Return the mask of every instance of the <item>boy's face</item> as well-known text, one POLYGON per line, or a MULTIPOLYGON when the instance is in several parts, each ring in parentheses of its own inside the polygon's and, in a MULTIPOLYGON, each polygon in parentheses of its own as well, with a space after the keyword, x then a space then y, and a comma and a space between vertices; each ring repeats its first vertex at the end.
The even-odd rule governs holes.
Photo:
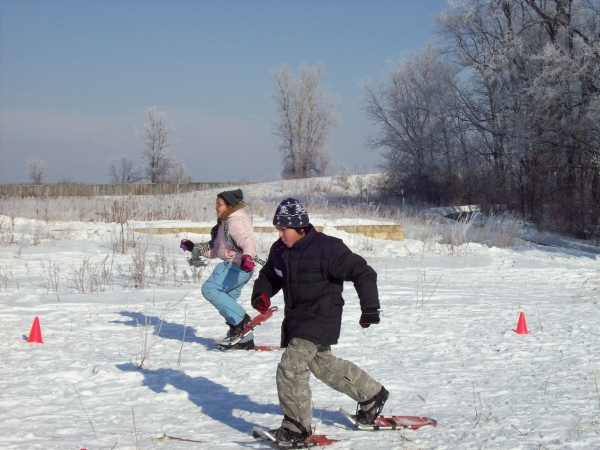
POLYGON ((278 229, 280 239, 287 248, 292 248, 296 242, 305 236, 304 230, 300 229, 288 228, 281 226, 276 226, 277 231, 278 229))

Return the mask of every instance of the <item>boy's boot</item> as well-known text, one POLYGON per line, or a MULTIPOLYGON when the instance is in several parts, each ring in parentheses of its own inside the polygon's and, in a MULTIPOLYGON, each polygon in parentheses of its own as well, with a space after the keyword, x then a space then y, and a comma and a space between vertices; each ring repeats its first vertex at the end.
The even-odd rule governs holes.
POLYGON ((275 437, 280 442, 300 442, 305 441, 310 438, 312 431, 310 426, 308 430, 297 421, 285 415, 281 428, 270 430, 269 433, 275 437))
POLYGON ((358 403, 357 407, 356 422, 362 425, 372 425, 381 412, 385 403, 389 396, 389 392, 382 386, 381 390, 371 399, 358 403))

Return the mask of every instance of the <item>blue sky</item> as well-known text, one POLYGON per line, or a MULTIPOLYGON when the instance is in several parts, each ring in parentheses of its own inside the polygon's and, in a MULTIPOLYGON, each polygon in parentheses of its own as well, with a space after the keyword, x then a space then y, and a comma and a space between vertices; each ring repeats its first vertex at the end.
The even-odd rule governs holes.
POLYGON ((26 160, 43 159, 48 167, 47 183, 65 175, 80 183, 108 183, 107 162, 110 157, 125 156, 139 164, 142 142, 135 132, 146 124, 145 110, 153 106, 167 115, 174 128, 170 151, 183 162, 194 181, 259 181, 278 178, 282 164, 270 129, 275 118, 274 103, 270 96, 274 83, 270 70, 286 62, 295 73, 300 65, 324 64, 327 90, 338 97, 339 104, 335 111, 341 124, 326 143, 333 153, 333 170, 338 174, 343 164, 351 170, 373 170, 380 159, 379 153, 364 146, 367 137, 377 131, 360 109, 362 94, 360 83, 370 79, 378 81, 389 64, 434 40, 432 16, 447 9, 447 0, 323 0, 319 1, 231 0, 0 0, 0 183, 27 183, 26 160))

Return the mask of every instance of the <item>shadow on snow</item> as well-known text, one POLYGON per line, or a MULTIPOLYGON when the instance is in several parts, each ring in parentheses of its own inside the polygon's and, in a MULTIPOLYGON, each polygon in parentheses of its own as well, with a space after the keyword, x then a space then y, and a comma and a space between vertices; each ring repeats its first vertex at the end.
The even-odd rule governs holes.
MULTIPOLYGON (((165 369, 149 370, 145 369, 139 370, 135 364, 127 363, 115 366, 125 372, 138 372, 144 375, 143 385, 157 393, 166 393, 165 388, 168 383, 177 389, 188 393, 189 400, 202 409, 202 413, 214 420, 222 423, 244 434, 250 434, 253 426, 257 425, 233 414, 235 410, 246 411, 250 413, 280 415, 279 420, 283 418, 279 405, 273 404, 261 404, 254 401, 247 396, 233 392, 228 388, 212 381, 202 376, 191 377, 181 370, 165 369)), ((341 418, 337 412, 315 409, 314 416, 319 417, 324 421, 336 422, 341 418)), ((279 427, 279 422, 271 424, 259 424, 265 426, 279 427)))
MULTIPOLYGON (((185 342, 190 342, 200 344, 210 350, 215 349, 216 346, 211 338, 207 338, 196 335, 196 329, 192 327, 170 322, 163 320, 158 334, 160 338, 182 341, 185 332, 185 342)), ((154 335, 161 321, 160 317, 154 316, 148 316, 140 312, 122 311, 118 314, 131 319, 126 321, 112 321, 109 323, 118 323, 134 327, 143 327, 147 325, 155 328, 154 335)))

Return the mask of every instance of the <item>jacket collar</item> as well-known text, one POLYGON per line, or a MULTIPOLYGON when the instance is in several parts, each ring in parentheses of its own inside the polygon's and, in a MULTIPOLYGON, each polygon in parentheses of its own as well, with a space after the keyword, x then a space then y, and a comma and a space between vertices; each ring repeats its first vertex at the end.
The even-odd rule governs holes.
POLYGON ((293 247, 289 250, 301 250, 305 249, 308 245, 310 245, 312 241, 316 238, 318 233, 311 223, 310 225, 309 223, 309 229, 305 236, 297 241, 293 247))
POLYGON ((225 212, 222 218, 217 219, 217 223, 220 225, 221 224, 228 219, 230 215, 231 215, 235 212, 241 210, 246 205, 242 202, 239 203, 239 204, 232 208, 232 209, 225 212))

